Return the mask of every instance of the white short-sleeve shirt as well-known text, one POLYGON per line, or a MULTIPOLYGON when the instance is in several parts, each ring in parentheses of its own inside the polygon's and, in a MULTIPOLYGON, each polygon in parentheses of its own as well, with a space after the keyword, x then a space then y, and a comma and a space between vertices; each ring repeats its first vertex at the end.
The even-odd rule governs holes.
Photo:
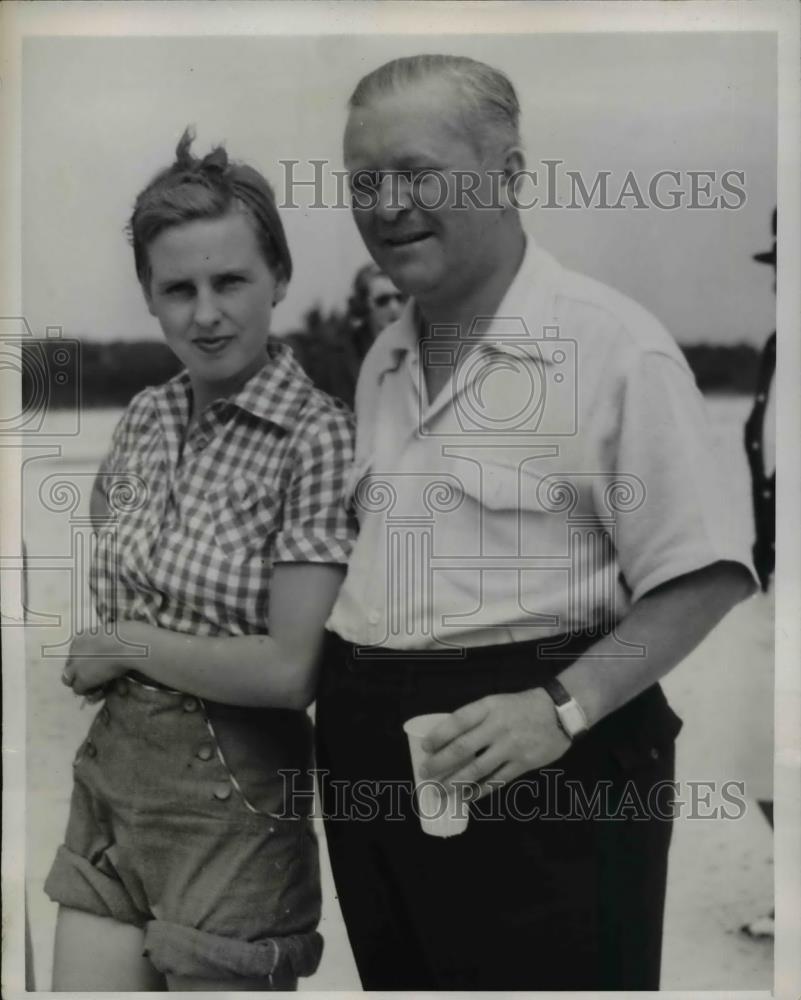
POLYGON ((524 260, 495 316, 478 319, 472 332, 458 340, 449 329, 435 330, 424 341, 417 338, 414 302, 377 340, 364 362, 357 390, 357 443, 350 492, 361 529, 328 627, 352 643, 406 650, 475 646, 547 637, 578 629, 607 628, 625 615, 636 600, 658 585, 721 560, 740 562, 750 569, 750 527, 729 500, 729 489, 718 464, 703 401, 682 352, 656 319, 632 301, 600 283, 571 272, 529 240, 524 260), (454 373, 437 399, 428 402, 421 364, 424 354, 454 373))

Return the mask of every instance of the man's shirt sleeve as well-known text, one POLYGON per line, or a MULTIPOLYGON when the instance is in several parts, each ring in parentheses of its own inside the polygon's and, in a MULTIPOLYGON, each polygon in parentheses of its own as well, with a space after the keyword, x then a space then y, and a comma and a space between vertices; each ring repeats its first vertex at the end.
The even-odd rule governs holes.
POLYGON ((619 512, 616 517, 615 538, 620 569, 634 601, 662 583, 721 561, 732 561, 744 565, 756 580, 750 553, 753 532, 747 506, 747 494, 740 498, 726 469, 708 420, 704 402, 688 367, 664 352, 645 351, 634 360, 621 387, 619 421, 611 454, 612 471, 638 477, 645 496, 636 509, 619 512))

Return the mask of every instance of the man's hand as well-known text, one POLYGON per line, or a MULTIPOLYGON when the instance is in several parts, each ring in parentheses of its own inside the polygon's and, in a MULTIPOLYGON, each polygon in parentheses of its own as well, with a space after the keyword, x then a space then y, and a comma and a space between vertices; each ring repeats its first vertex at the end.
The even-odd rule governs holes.
POLYGON ((78 636, 72 643, 67 663, 62 673, 62 682, 71 688, 76 695, 87 695, 90 701, 98 701, 99 691, 109 683, 132 668, 131 659, 120 648, 119 639, 115 636, 93 635, 78 636))
POLYGON ((432 755, 421 770, 421 777, 454 785, 478 784, 478 798, 530 770, 545 767, 561 757, 571 745, 569 739, 559 727, 552 700, 541 688, 518 693, 490 695, 457 710, 435 728, 423 741, 423 749, 432 755))

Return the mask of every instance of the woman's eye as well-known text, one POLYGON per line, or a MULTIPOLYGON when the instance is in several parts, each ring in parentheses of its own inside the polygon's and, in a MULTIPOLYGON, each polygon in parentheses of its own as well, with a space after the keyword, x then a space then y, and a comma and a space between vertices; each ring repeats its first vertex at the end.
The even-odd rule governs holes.
POLYGON ((187 297, 194 294, 194 290, 192 286, 185 284, 169 285, 165 290, 165 294, 171 297, 187 297))

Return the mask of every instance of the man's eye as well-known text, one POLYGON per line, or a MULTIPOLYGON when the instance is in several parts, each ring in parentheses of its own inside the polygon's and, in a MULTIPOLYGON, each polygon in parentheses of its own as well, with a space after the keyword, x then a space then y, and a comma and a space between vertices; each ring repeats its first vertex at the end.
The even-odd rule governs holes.
POLYGON ((363 194, 367 195, 378 190, 381 183, 381 171, 366 170, 351 171, 350 178, 350 183, 351 189, 355 195, 363 194))
POLYGON ((235 288, 244 282, 245 279, 240 275, 228 275, 221 278, 218 283, 218 287, 225 289, 235 288))

